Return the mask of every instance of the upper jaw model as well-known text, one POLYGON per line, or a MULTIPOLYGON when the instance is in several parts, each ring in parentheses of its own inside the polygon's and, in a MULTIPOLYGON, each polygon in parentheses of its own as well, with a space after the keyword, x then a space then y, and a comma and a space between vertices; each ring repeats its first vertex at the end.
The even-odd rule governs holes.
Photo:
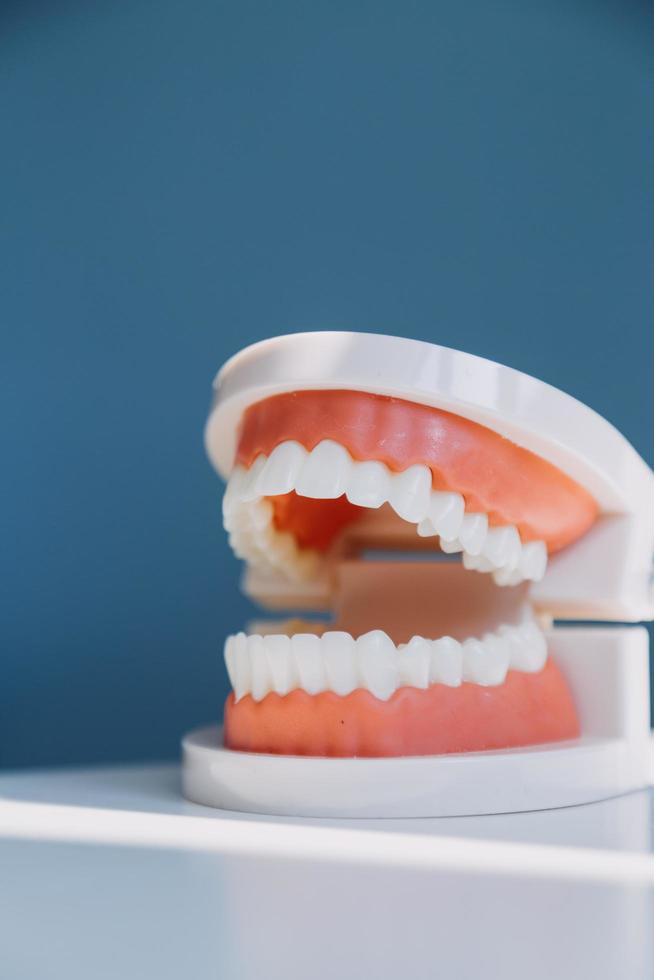
POLYGON ((264 812, 328 815, 429 815, 507 811, 590 801, 645 784, 648 744, 647 634, 641 627, 552 627, 553 619, 635 622, 653 617, 654 475, 631 446, 606 420, 564 393, 502 365, 435 345, 373 334, 317 333, 281 337, 255 345, 230 360, 219 373, 205 440, 211 460, 228 482, 223 502, 224 525, 235 553, 246 562, 245 590, 263 607, 294 612, 294 619, 261 622, 225 641, 225 661, 233 690, 227 701, 222 746, 211 730, 185 739, 185 793, 201 803, 264 812))

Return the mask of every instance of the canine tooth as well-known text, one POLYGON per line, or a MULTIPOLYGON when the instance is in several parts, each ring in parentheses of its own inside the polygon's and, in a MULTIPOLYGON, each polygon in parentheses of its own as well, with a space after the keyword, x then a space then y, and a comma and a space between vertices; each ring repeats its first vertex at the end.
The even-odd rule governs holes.
POLYGON ((376 697, 381 700, 387 700, 395 691, 397 684, 397 655, 395 646, 389 636, 383 630, 373 630, 358 638, 356 642, 356 651, 360 675, 364 685, 376 697))
POLYGON ((322 639, 322 653, 328 688, 343 697, 358 687, 358 682, 355 657, 355 642, 350 633, 338 631, 330 631, 323 634, 322 639))
POLYGON ((291 649, 298 674, 300 686, 310 694, 317 694, 325 689, 325 676, 321 653, 321 638, 314 634, 295 634, 291 639, 291 649))
POLYGON ((502 626, 499 631, 508 649, 510 668, 526 672, 539 672, 545 665, 547 658, 547 644, 544 636, 535 624, 531 623, 518 627, 502 626))
POLYGON ((509 656, 506 647, 498 643, 488 643, 475 639, 467 639, 462 643, 463 653, 463 676, 464 680, 484 686, 495 686, 504 682, 508 668, 509 656))
POLYGON ((444 684, 450 687, 459 687, 462 680, 462 645, 451 637, 447 636, 431 642, 430 673, 430 682, 444 684))
POLYGON ((464 514, 464 501, 461 494, 441 491, 432 491, 428 516, 437 533, 446 540, 451 540, 457 537, 462 525, 464 514))
POLYGON ((308 455, 307 450, 298 442, 289 440, 278 444, 269 456, 258 477, 257 487, 259 494, 272 496, 286 494, 294 489, 297 477, 301 467, 308 455))
POLYGON ((476 555, 480 554, 487 535, 488 527, 488 519, 486 514, 482 513, 470 513, 464 515, 460 531, 458 537, 465 551, 472 555, 476 555))
POLYGON ((520 568, 525 578, 535 581, 540 581, 543 577, 545 573, 547 565, 547 549, 544 541, 532 541, 524 544, 522 548, 522 554, 520 564, 520 568))
POLYGON ((425 465, 415 464, 392 477, 389 498, 389 502, 398 515, 406 521, 417 524, 425 518, 429 511, 432 479, 431 472, 425 465))
POLYGON ((240 491, 240 501, 245 502, 249 502, 257 499, 260 495, 257 488, 258 479, 266 463, 266 455, 260 454, 254 461, 250 468, 246 471, 246 477, 240 491))
POLYGON ((430 642, 421 636, 414 636, 408 643, 398 650, 398 663, 400 679, 399 683, 417 688, 424 689, 428 687, 430 674, 431 646, 430 642))
POLYGON ((351 461, 349 454, 343 446, 331 440, 323 440, 312 450, 303 463, 296 479, 296 491, 299 495, 312 498, 329 499, 337 498, 343 494, 350 475, 351 461))
POLYGON ((289 636, 278 634, 272 634, 264 637, 264 644, 269 671, 272 679, 272 688, 278 694, 283 696, 290 692, 295 686, 296 680, 294 665, 291 655, 291 645, 289 636))
POLYGON ((250 693, 255 701, 261 701, 271 690, 271 679, 263 637, 256 634, 249 636, 247 641, 248 655, 250 667, 250 693))
POLYGON ((346 488, 346 496, 351 503, 368 508, 380 508, 389 498, 391 487, 391 476, 384 464, 378 461, 365 461, 361 462, 353 462, 346 488))
POLYGON ((489 560, 495 568, 499 568, 507 564, 516 552, 516 541, 519 548, 520 541, 517 529, 512 525, 489 528, 482 550, 481 555, 489 560))

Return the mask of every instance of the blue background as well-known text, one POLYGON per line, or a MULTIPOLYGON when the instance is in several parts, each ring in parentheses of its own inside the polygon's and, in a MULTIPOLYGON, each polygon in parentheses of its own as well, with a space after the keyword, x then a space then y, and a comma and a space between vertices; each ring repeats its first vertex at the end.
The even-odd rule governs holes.
POLYGON ((275 333, 324 328, 371 330, 425 338, 502 360, 570 391, 614 421, 653 464, 654 18, 649 4, 555 0, 500 2, 220 2, 214 1, 23 3, 0 8, 0 270, 2 458, 0 760, 5 766, 173 756, 183 730, 217 716, 226 688, 220 645, 250 615, 219 520, 221 486, 205 460, 201 438, 213 374, 226 357, 245 344, 275 333))

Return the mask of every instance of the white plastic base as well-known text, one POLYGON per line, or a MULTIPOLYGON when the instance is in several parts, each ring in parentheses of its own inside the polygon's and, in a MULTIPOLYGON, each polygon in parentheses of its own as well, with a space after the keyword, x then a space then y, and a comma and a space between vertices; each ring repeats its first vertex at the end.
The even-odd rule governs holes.
POLYGON ((236 752, 223 748, 221 730, 216 726, 193 732, 183 740, 183 794, 194 802, 223 809, 292 816, 343 817, 413 817, 479 815, 561 807, 595 801, 643 787, 648 783, 649 727, 648 633, 642 628, 579 628, 556 628, 548 636, 549 647, 568 679, 577 705, 583 736, 576 741, 517 749, 443 756, 371 759, 345 759, 283 756, 236 752))

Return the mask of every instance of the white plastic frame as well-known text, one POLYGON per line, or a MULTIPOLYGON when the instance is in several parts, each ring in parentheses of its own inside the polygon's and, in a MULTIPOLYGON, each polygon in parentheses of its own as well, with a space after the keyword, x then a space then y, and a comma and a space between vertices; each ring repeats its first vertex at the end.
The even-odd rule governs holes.
MULTIPOLYGON (((636 621, 654 617, 654 598, 651 576, 654 547, 654 474, 629 443, 610 423, 570 396, 538 380, 488 360, 432 344, 381 335, 327 332, 281 336, 246 349, 227 362, 216 379, 214 401, 205 432, 207 451, 218 472, 226 478, 232 466, 241 417, 249 406, 274 394, 297 390, 357 390, 406 399, 459 414, 490 428, 550 461, 587 489, 597 500, 601 513, 596 526, 578 542, 550 560, 545 579, 530 592, 536 608, 558 618, 636 621)), ((558 627, 549 633, 550 650, 567 676, 579 713, 582 735, 577 741, 519 749, 432 757, 353 759, 296 757, 234 752, 223 748, 218 726, 191 733, 184 741, 184 794, 191 800, 220 808, 296 816, 349 817, 443 816, 521 811, 591 802, 647 785, 649 748, 649 676, 647 632, 642 628, 558 627)), ((311 585, 303 598, 276 576, 261 582, 256 572, 245 579, 248 593, 270 607, 282 608, 285 603, 325 608, 334 598, 311 585)))

